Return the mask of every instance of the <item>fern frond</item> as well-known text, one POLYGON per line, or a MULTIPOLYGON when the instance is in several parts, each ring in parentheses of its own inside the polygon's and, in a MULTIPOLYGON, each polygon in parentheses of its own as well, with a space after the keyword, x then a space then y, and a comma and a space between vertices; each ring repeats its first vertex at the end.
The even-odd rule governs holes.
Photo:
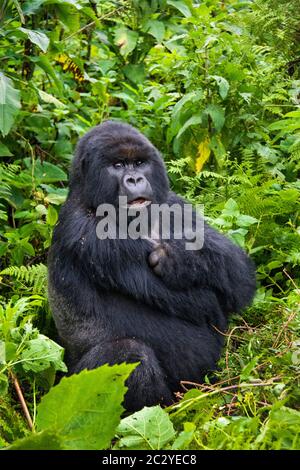
POLYGON ((40 263, 35 265, 29 266, 11 266, 2 270, 0 274, 5 275, 11 276, 24 283, 32 287, 32 292, 35 294, 44 294, 47 289, 47 268, 44 264, 40 263))

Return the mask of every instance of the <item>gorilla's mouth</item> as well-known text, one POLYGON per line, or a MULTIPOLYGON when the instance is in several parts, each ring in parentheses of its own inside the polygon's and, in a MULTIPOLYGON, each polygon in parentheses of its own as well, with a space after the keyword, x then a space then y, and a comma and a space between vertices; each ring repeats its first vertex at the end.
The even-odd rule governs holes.
POLYGON ((130 208, 134 208, 137 207, 139 208, 144 207, 150 204, 151 202, 150 200, 143 197, 139 197, 127 203, 130 208))

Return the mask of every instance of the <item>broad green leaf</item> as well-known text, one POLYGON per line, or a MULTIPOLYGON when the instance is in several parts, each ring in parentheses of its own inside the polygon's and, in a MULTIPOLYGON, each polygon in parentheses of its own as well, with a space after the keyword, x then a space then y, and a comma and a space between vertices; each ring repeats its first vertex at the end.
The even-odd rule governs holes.
POLYGON ((294 117, 300 119, 300 111, 298 110, 294 110, 296 111, 292 111, 285 114, 285 117, 294 117))
POLYGON ((125 66, 124 65, 123 69, 125 76, 130 79, 133 83, 140 84, 142 84, 145 78, 145 68, 143 64, 129 64, 125 66))
MULTIPOLYGON (((48 162, 41 163, 40 161, 35 161, 34 166, 34 176, 39 182, 48 183, 59 181, 67 181, 68 178, 66 173, 59 167, 48 162)), ((31 159, 27 158, 23 160, 30 171, 32 170, 32 164, 31 159)))
POLYGON ((124 383, 136 365, 131 363, 111 366, 106 365, 90 371, 84 370, 80 374, 69 377, 64 377, 59 384, 52 388, 49 393, 42 398, 37 410, 37 430, 50 429, 56 430, 62 438, 62 445, 64 449, 98 450, 107 448, 110 444, 123 411, 122 403, 126 388, 124 383))
POLYGON ((177 134, 182 126, 182 118, 183 110, 188 103, 193 105, 202 99, 203 93, 201 89, 196 90, 186 94, 176 103, 173 109, 172 114, 171 124, 168 129, 167 134, 167 138, 168 144, 173 137, 177 134))
POLYGON ((66 105, 52 95, 45 92, 41 90, 38 90, 39 95, 42 100, 47 103, 53 104, 58 108, 64 108, 65 106, 66 105))
POLYGON ((123 419, 117 429, 117 434, 120 438, 116 447, 121 448, 141 450, 145 449, 158 450, 166 447, 164 446, 175 437, 175 433, 173 425, 166 411, 164 411, 159 405, 154 407, 146 407, 128 417, 123 419))
POLYGON ((13 87, 13 82, 0 71, 0 130, 3 136, 7 135, 11 128, 14 122, 14 120, 21 106, 20 99, 20 92, 13 87))
POLYGON ((5 343, 5 347, 6 363, 15 359, 17 355, 17 344, 14 343, 10 341, 6 341, 5 343))
POLYGON ((219 87, 219 92, 222 99, 225 99, 228 93, 230 87, 228 81, 223 77, 215 75, 213 75, 212 78, 214 78, 216 81, 219 87))
POLYGON ((200 115, 195 115, 193 116, 185 122, 185 123, 181 128, 176 138, 179 139, 182 134, 190 127, 196 125, 198 125, 202 123, 202 114, 200 115))
POLYGON ((74 33, 80 29, 80 16, 79 9, 76 5, 72 5, 71 2, 64 2, 60 1, 60 2, 56 1, 57 4, 55 8, 59 17, 59 19, 63 24, 66 30, 70 33, 74 33))
POLYGON ((270 270, 275 269, 282 266, 282 261, 277 260, 273 260, 275 261, 272 261, 267 264, 267 268, 270 270))
POLYGON ((46 0, 27 0, 22 6, 23 13, 26 15, 29 15, 36 12, 40 7, 42 5, 48 1, 46 0))
POLYGON ((240 214, 237 202, 234 199, 230 198, 226 203, 222 212, 222 215, 231 216, 237 216, 240 214))
POLYGON ((207 114, 209 114, 212 120, 214 126, 218 132, 220 132, 224 125, 225 121, 225 114, 224 109, 219 106, 220 105, 211 104, 207 106, 206 110, 205 110, 207 114))
POLYGON ((47 222, 50 226, 54 226, 56 223, 58 219, 58 214, 56 210, 53 206, 50 205, 48 208, 47 212, 47 216, 46 220, 47 222))
POLYGON ((193 104, 198 101, 203 97, 203 93, 201 89, 200 89, 193 91, 186 94, 178 101, 174 107, 172 112, 172 116, 174 116, 179 113, 186 103, 192 102, 193 104))
POLYGON ((131 52, 135 49, 137 42, 139 36, 138 33, 129 29, 124 26, 121 26, 115 29, 115 44, 119 46, 121 54, 125 57, 131 52))
POLYGON ((172 450, 176 450, 187 449, 192 440, 193 439, 196 428, 195 424, 191 422, 188 422, 184 423, 184 429, 178 436, 175 440, 172 446, 172 450))
POLYGON ((27 29, 20 27, 19 30, 26 35, 31 42, 39 47, 44 53, 47 51, 49 44, 50 40, 49 39, 44 33, 27 29))
POLYGON ((245 237, 247 233, 247 230, 245 229, 240 228, 236 230, 230 230, 229 229, 228 234, 232 240, 233 241, 239 245, 240 247, 244 247, 245 243, 245 237))
POLYGON ((165 33, 165 26, 163 22, 158 20, 148 20, 145 25, 143 29, 153 36, 157 41, 159 43, 161 43, 164 37, 165 33))
POLYGON ((13 155, 10 151, 6 145, 1 142, 0 143, 0 156, 2 157, 7 156, 11 156, 13 155))
POLYGON ((30 434, 29 436, 22 439, 18 439, 11 445, 4 450, 64 450, 62 438, 60 437, 58 433, 52 430, 43 430, 45 431, 30 434))
POLYGON ((191 15, 190 9, 184 1, 176 0, 167 0, 167 4, 174 7, 175 8, 182 13, 182 15, 186 17, 190 17, 191 15))
POLYGON ((262 450, 266 449, 265 445, 274 442, 275 446, 274 449, 286 450, 299 449, 300 411, 282 405, 283 401, 274 404, 270 412, 269 417, 262 428, 261 432, 256 439, 255 443, 262 443, 262 450))
POLYGON ((38 372, 45 370, 52 366, 57 370, 65 371, 66 373, 67 369, 63 361, 63 348, 53 341, 40 333, 37 338, 28 341, 25 348, 21 354, 22 366, 25 371, 29 371, 38 372))
POLYGON ((39 57, 34 58, 34 61, 45 73, 51 77, 55 84, 59 92, 62 93, 63 87, 63 83, 58 79, 54 68, 48 58, 44 55, 37 56, 39 57))
POLYGON ((258 220, 252 216, 246 215, 243 214, 238 216, 236 221, 238 225, 238 226, 243 227, 249 227, 249 226, 254 224, 258 222, 258 220))
POLYGON ((300 128, 300 120, 298 119, 284 119, 275 122, 269 125, 269 129, 272 130, 279 130, 283 129, 286 131, 292 131, 300 128))

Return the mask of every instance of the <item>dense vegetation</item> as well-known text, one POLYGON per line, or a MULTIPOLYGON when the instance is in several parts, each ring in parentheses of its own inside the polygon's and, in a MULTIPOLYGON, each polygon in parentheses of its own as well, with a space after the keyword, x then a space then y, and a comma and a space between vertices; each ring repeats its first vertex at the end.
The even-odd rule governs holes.
POLYGON ((300 449, 300 315, 299 300, 300 260, 300 180, 300 6, 298 0, 200 1, 180 0, 2 0, 0 8, 0 241, 1 267, 0 326, 0 447, 92 449, 114 448, 183 449, 300 449), (55 342, 55 334, 47 301, 47 252, 60 207, 66 197, 68 169, 76 141, 86 130, 108 117, 122 119, 136 126, 149 137, 164 155, 173 188, 194 203, 205 204, 205 212, 210 222, 247 250, 256 262, 258 289, 254 304, 243 315, 233 317, 216 381, 194 386, 170 409, 147 408, 120 421, 124 383, 133 366, 104 367, 69 378, 64 378, 54 388, 55 374, 65 371, 62 348, 55 342))

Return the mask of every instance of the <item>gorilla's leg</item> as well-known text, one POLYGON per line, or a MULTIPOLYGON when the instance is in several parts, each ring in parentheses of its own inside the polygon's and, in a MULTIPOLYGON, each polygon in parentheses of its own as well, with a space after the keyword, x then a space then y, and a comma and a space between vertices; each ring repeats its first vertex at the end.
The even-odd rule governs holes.
POLYGON ((173 400, 173 396, 166 382, 166 375, 161 367, 153 349, 142 342, 135 339, 124 338, 112 341, 101 345, 94 346, 87 352, 81 358, 74 367, 69 369, 69 374, 77 373, 86 368, 90 370, 106 363, 112 365, 124 362, 131 363, 138 362, 140 363, 130 376, 126 383, 128 390, 125 396, 124 406, 129 411, 135 411, 147 406, 152 406, 158 403, 165 405, 170 405, 173 400))

